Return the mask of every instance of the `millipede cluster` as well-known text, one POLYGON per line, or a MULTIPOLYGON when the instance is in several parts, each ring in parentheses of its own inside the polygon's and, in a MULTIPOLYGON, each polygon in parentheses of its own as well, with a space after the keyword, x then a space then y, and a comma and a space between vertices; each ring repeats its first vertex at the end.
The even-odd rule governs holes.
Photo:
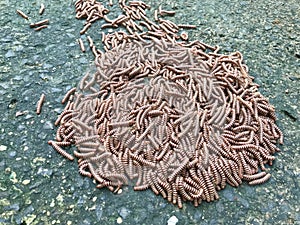
MULTIPOLYGON (((238 52, 227 55, 221 54, 218 47, 213 47, 199 41, 176 41, 178 29, 166 32, 159 24, 157 30, 140 13, 149 6, 139 1, 133 1, 126 7, 125 1, 120 1, 121 7, 129 11, 130 7, 142 8, 136 13, 122 16, 109 23, 118 25, 140 16, 152 31, 128 32, 119 31, 107 35, 103 40, 107 45, 105 52, 96 51, 95 72, 87 72, 77 87, 70 90, 62 101, 67 105, 54 124, 59 126, 55 140, 49 142, 59 153, 71 160, 75 158, 62 148, 75 144, 74 156, 78 158, 79 173, 96 180, 98 188, 106 187, 115 193, 124 185, 132 185, 135 190, 150 190, 182 208, 182 201, 191 201, 197 207, 202 200, 210 202, 218 199, 218 191, 225 188, 226 184, 237 187, 245 180, 254 185, 264 182, 271 177, 265 170, 265 164, 271 165, 274 159, 274 153, 279 150, 276 145, 277 141, 283 144, 283 134, 275 124, 276 118, 274 108, 258 90, 258 86, 249 75, 247 66, 243 62, 242 54, 238 52)), ((95 1, 76 1, 76 9, 80 10, 89 4, 90 8, 95 1)), ((154 15, 174 15, 173 11, 167 11, 160 8, 154 15)), ((85 17, 96 18, 85 12, 85 17)), ((104 7, 95 7, 96 10, 105 9, 104 7)), ((89 39, 91 48, 94 43, 89 39)), ((190 25, 181 25, 188 28, 190 25)))

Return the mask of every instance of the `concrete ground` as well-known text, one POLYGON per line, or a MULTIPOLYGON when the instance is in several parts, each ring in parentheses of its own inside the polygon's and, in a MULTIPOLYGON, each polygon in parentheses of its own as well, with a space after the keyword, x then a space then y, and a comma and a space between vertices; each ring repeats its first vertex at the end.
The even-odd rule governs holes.
MULTIPOLYGON (((189 224, 279 224, 300 224, 299 204, 300 142, 300 113, 299 106, 300 84, 300 5, 298 0, 259 1, 249 0, 242 1, 232 0, 203 0, 199 1, 187 0, 163 0, 162 8, 176 11, 176 16, 169 19, 179 23, 188 23, 198 25, 197 30, 189 31, 190 39, 199 40, 212 45, 219 45, 223 54, 240 51, 243 55, 252 75, 260 86, 260 90, 275 107, 279 125, 285 136, 284 146, 280 146, 281 152, 277 153, 274 165, 267 169, 273 175, 268 182, 258 186, 250 186, 244 183, 237 188, 227 186, 220 194, 220 200, 210 203, 203 202, 197 209, 189 202, 180 210, 162 198, 154 195, 151 191, 135 192, 127 186, 119 196, 103 189, 96 189, 92 180, 81 176, 78 172, 77 163, 68 161, 55 152, 46 142, 56 134, 53 123, 63 107, 60 102, 67 90, 77 85, 84 73, 92 65, 93 56, 91 52, 81 53, 76 40, 82 27, 83 21, 76 20, 73 3, 69 0, 45 1, 46 9, 43 17, 38 14, 41 0, 33 1, 1 0, 0 5, 0 176, 0 224, 118 224, 166 224, 170 217, 177 216, 178 225, 189 224), (39 32, 29 28, 29 23, 47 18, 51 21, 49 27, 39 32), (37 102, 41 94, 45 92, 46 98, 41 115, 37 116, 35 112, 37 102), (16 14, 16 9, 20 9, 31 17, 28 22, 16 14)), ((100 24, 93 26, 89 33, 96 43, 100 44, 100 24)), ((148 1, 153 10, 158 7, 158 1, 148 1)))

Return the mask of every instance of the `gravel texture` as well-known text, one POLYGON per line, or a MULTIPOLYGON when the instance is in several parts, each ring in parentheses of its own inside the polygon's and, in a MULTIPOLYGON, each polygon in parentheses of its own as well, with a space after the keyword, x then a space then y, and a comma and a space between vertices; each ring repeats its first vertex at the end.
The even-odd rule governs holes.
MULTIPOLYGON (((53 138, 55 133, 54 121, 63 108, 60 102, 67 90, 75 86, 92 63, 93 57, 91 52, 82 53, 77 43, 83 22, 75 19, 75 11, 72 2, 59 0, 45 3, 46 9, 42 16, 38 14, 41 1, 33 1, 1 0, 0 5, 0 183, 0 224, 119 224, 167 224, 172 215, 178 219, 177 225, 190 224, 281 224, 300 224, 299 200, 300 160, 300 111, 299 107, 300 83, 300 8, 298 0, 268 0, 262 1, 212 0, 194 1, 190 0, 162 1, 163 8, 177 12, 171 20, 181 24, 188 23, 198 25, 198 30, 188 31, 190 39, 197 39, 212 45, 220 45, 222 54, 239 50, 243 55, 252 75, 260 86, 260 90, 276 108, 279 126, 284 132, 285 142, 272 167, 268 168, 272 176, 268 182, 255 187, 244 184, 236 188, 227 186, 220 194, 220 200, 212 203, 203 203, 196 209, 190 202, 180 210, 162 198, 154 195, 151 191, 135 192, 129 188, 123 188, 122 193, 116 195, 105 189, 96 189, 91 179, 83 177, 77 172, 77 164, 64 159, 47 144, 48 140, 53 138), (47 18, 51 21, 47 28, 37 32, 29 27, 29 23, 47 18), (36 103, 44 92, 46 97, 40 116, 35 115, 36 103), (20 9, 30 17, 28 21, 17 15, 16 9, 20 9)), ((93 26, 88 33, 96 43, 100 43, 99 24, 93 26)), ((148 1, 153 10, 158 7, 158 1, 148 1)))

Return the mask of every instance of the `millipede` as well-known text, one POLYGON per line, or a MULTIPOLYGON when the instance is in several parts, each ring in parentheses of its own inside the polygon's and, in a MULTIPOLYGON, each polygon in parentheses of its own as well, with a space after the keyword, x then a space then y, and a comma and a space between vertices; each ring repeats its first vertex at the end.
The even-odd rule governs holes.
MULTIPOLYGON (((116 18, 110 18, 109 11, 102 3, 92 0, 76 0, 76 18, 85 20, 85 24, 79 34, 84 34, 96 20, 105 20, 102 29, 110 28, 113 32, 102 32, 101 41, 104 51, 99 50, 91 37, 86 37, 95 59, 95 72, 89 72, 83 76, 78 87, 69 90, 61 102, 67 105, 54 124, 58 126, 56 141, 47 142, 57 151, 72 161, 74 157, 62 148, 75 145, 74 155, 79 161, 78 167, 80 174, 96 179, 97 188, 107 188, 115 193, 124 185, 132 185, 134 190, 139 191, 151 189, 156 195, 160 195, 168 201, 182 208, 182 202, 190 201, 197 207, 203 200, 210 202, 219 199, 218 191, 225 188, 226 184, 236 187, 245 181, 252 185, 263 183, 272 176, 265 172, 265 164, 271 165, 275 158, 274 153, 278 151, 277 142, 283 144, 283 134, 276 124, 275 109, 264 96, 258 92, 258 86, 249 74, 248 68, 244 63, 242 54, 238 52, 227 55, 219 53, 220 48, 198 41, 187 42, 189 37, 185 29, 196 29, 194 25, 174 23, 161 17, 175 15, 174 11, 154 9, 154 19, 146 17, 150 6, 141 1, 119 1, 119 6, 124 14, 116 18)), ((85 51, 83 40, 78 39, 81 50, 85 51)), ((110 0, 107 5, 113 5, 110 0)))
POLYGON ((41 112, 42 106, 44 102, 45 98, 45 94, 43 93, 40 97, 40 98, 37 104, 36 113, 37 114, 39 115, 41 112))

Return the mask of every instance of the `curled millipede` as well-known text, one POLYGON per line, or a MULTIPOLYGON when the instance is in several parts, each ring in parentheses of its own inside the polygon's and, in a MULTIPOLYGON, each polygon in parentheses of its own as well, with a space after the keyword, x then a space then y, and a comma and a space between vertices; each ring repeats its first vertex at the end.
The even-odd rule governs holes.
POLYGON ((65 151, 61 148, 59 146, 56 142, 52 141, 48 141, 48 144, 53 146, 53 147, 55 150, 66 158, 72 161, 73 159, 74 161, 74 157, 65 151))

